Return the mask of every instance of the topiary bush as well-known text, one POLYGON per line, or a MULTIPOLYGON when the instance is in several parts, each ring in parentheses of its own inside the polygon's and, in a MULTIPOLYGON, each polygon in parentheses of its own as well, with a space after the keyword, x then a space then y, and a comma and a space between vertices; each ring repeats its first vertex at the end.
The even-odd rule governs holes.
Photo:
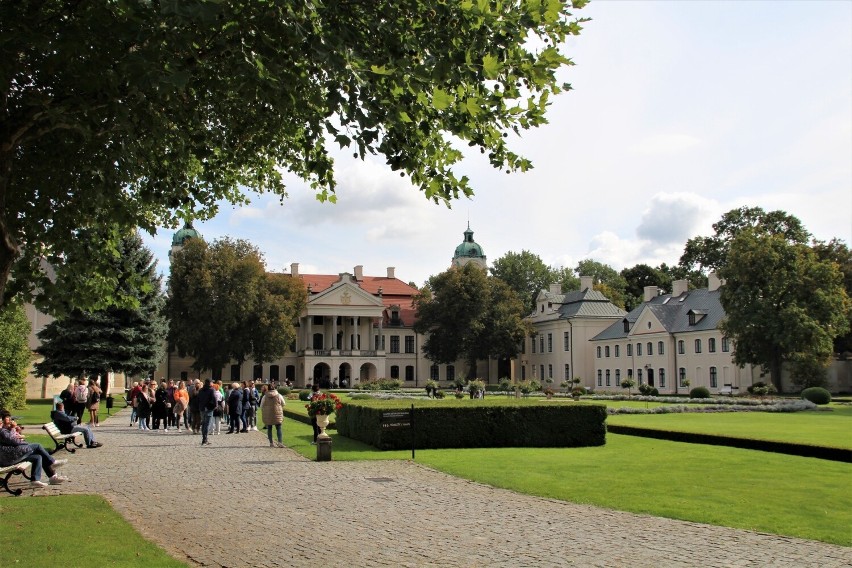
POLYGON ((825 405, 831 402, 831 393, 822 387, 811 387, 804 389, 801 393, 801 397, 806 400, 818 405, 825 405))
POLYGON ((308 401, 311 393, 311 391, 307 390, 303 390, 299 391, 299 400, 304 401, 308 401))
POLYGON ((703 386, 699 386, 690 390, 690 398, 697 399, 705 399, 710 398, 711 395, 709 389, 703 386))

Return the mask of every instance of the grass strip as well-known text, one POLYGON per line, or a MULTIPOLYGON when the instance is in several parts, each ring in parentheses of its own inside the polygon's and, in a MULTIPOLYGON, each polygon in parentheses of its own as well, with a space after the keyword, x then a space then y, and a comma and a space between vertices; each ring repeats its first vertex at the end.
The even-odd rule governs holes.
POLYGON ((145 568, 153 566, 160 568, 183 567, 187 565, 173 558, 160 548, 145 539, 99 495, 62 495, 56 496, 6 498, 0 499, 0 545, 4 566, 100 566, 145 568), (77 526, 71 518, 85 521, 83 525, 77 526))

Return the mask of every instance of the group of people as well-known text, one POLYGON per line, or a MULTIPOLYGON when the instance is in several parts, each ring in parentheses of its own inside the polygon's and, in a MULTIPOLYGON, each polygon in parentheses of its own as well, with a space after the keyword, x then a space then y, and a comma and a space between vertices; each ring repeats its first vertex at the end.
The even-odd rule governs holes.
POLYGON ((228 427, 227 434, 257 431, 257 411, 261 408, 263 421, 267 428, 270 445, 274 446, 272 438, 272 427, 277 427, 277 447, 283 447, 281 429, 285 400, 273 386, 264 384, 259 391, 254 381, 236 382, 226 385, 219 381, 197 379, 193 381, 163 381, 158 384, 154 379, 134 383, 128 395, 128 400, 133 408, 129 425, 138 424, 138 429, 168 432, 171 428, 180 432, 183 424, 184 431, 202 435, 202 445, 210 445, 208 436, 221 434, 223 421, 228 427))
POLYGON ((85 378, 81 378, 77 380, 69 382, 66 388, 60 393, 59 397, 63 404, 65 411, 68 415, 76 418, 76 423, 81 425, 86 410, 89 410, 89 419, 88 423, 90 427, 97 427, 99 424, 99 410, 101 399, 103 395, 102 390, 95 379, 88 380, 88 385, 85 378))

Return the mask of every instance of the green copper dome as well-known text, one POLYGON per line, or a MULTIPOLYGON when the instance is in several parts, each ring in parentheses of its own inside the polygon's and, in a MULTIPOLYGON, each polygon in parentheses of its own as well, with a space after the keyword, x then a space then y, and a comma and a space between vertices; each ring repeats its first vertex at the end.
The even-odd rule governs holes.
POLYGON ((201 238, 200 233, 192 227, 192 222, 187 221, 184 226, 174 234, 172 242, 173 247, 177 246, 178 247, 183 246, 186 240, 193 238, 201 238))
POLYGON ((485 254, 481 246, 473 240, 473 232, 468 225, 467 229, 464 233, 464 241, 456 247, 454 257, 452 258, 457 259, 462 257, 471 258, 478 258, 485 259, 485 254))

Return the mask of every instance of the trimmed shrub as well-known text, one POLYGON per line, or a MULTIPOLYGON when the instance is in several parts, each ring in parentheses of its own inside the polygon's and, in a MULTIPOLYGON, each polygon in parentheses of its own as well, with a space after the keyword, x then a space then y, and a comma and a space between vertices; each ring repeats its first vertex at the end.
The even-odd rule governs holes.
POLYGON ((690 398, 697 399, 709 399, 711 396, 709 389, 703 386, 699 386, 694 388, 690 390, 690 398))
POLYGON ((825 405, 831 402, 831 394, 825 389, 821 387, 810 387, 802 391, 801 396, 804 399, 819 405, 825 405))
POLYGON ((542 404, 461 406, 456 402, 414 408, 413 428, 382 428, 382 411, 408 411, 406 406, 394 408, 367 401, 347 404, 337 414, 337 429, 340 434, 372 445, 380 449, 407 449, 413 447, 426 449, 449 448, 499 447, 579 447, 604 445, 606 430, 606 406, 590 404, 542 404))
POLYGON ((747 391, 751 394, 758 396, 765 396, 775 394, 777 393, 777 389, 771 383, 769 384, 759 381, 747 387, 747 391))
POLYGON ((308 401, 311 393, 311 391, 307 390, 300 390, 298 396, 299 396, 299 400, 304 401, 308 401))

